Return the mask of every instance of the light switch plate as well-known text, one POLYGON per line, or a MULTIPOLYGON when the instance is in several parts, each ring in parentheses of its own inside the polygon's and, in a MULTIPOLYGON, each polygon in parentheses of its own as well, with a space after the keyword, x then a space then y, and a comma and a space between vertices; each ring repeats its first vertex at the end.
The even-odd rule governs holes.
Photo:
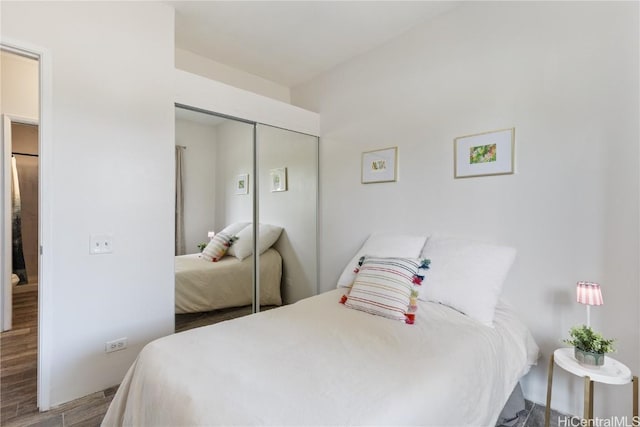
POLYGON ((108 254, 113 252, 113 236, 110 234, 96 234, 90 236, 90 254, 108 254))

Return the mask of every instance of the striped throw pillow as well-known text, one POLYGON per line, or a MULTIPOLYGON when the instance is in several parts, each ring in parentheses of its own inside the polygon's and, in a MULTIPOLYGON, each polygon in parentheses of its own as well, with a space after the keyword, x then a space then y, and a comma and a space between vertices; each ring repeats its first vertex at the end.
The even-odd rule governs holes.
POLYGON ((225 233, 220 232, 214 236, 202 252, 202 258, 208 261, 216 262, 220 260, 226 253, 229 247, 237 240, 237 236, 231 236, 225 233))
POLYGON ((360 266, 357 270, 357 275, 349 294, 343 302, 347 307, 388 318, 407 322, 410 304, 415 297, 424 277, 424 270, 428 268, 429 260, 406 258, 381 258, 364 256, 360 261, 360 266))

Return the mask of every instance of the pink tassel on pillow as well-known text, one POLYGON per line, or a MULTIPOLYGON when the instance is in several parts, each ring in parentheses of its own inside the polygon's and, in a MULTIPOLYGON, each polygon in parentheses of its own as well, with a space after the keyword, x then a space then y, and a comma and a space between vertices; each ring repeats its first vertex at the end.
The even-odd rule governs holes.
POLYGON ((405 316, 406 317, 405 322, 407 324, 413 325, 415 322, 415 313, 406 313, 405 316))

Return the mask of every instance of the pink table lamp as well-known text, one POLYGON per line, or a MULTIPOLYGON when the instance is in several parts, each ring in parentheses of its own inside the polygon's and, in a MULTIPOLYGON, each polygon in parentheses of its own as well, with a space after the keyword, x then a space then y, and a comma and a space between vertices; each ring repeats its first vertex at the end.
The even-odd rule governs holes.
POLYGON ((603 305, 603 299, 601 291, 600 285, 596 283, 583 281, 579 281, 576 288, 577 294, 577 302, 587 305, 587 327, 590 327, 590 308, 592 305, 596 306, 603 305))

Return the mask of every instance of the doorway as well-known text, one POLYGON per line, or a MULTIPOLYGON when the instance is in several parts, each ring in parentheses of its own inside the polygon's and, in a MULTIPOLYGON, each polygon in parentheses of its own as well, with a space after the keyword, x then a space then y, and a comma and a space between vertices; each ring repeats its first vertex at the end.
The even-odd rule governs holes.
POLYGON ((10 120, 11 132, 10 140, 11 146, 11 178, 12 240, 12 274, 13 294, 31 291, 37 292, 39 259, 38 254, 39 239, 38 235, 39 223, 38 202, 39 190, 38 186, 39 178, 39 154, 38 139, 39 127, 37 123, 28 123, 24 121, 10 120))
POLYGON ((0 50, 2 107, 2 180, 3 192, 1 219, 2 217, 2 331, 0 347, 1 378, 0 399, 2 403, 1 421, 7 422, 23 413, 38 410, 39 315, 40 251, 40 180, 40 60, 38 56, 3 45, 0 50))

